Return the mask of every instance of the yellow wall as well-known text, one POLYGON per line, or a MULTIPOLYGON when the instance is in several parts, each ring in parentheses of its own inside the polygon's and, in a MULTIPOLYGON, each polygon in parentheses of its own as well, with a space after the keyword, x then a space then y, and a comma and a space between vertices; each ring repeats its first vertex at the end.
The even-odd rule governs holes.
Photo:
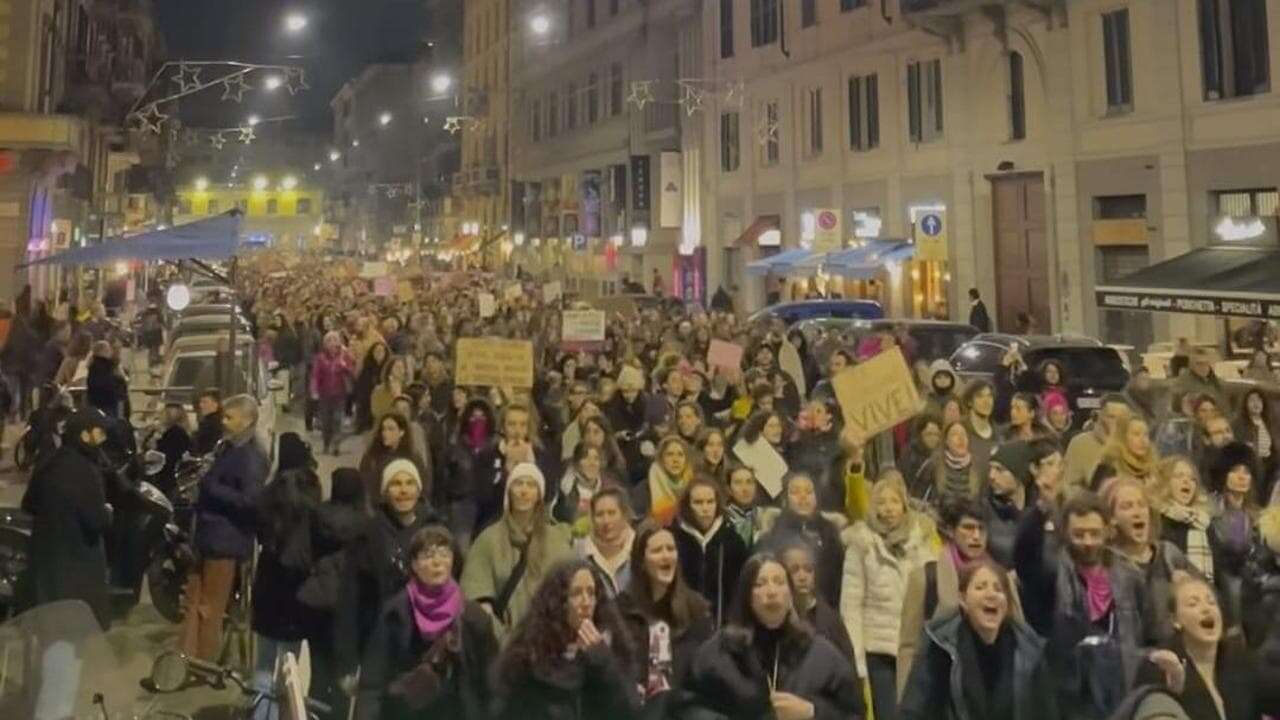
POLYGON ((191 202, 190 215, 198 217, 212 214, 209 207, 210 201, 216 202, 215 212, 220 213, 227 212, 241 201, 247 201, 247 217, 294 216, 298 214, 297 208, 298 200, 310 198, 311 206, 307 216, 316 216, 322 213, 324 197, 323 192, 317 189, 274 190, 230 189, 211 189, 203 191, 193 189, 181 190, 178 194, 179 202, 191 202), (271 199, 277 200, 277 212, 272 214, 267 213, 268 203, 271 199))

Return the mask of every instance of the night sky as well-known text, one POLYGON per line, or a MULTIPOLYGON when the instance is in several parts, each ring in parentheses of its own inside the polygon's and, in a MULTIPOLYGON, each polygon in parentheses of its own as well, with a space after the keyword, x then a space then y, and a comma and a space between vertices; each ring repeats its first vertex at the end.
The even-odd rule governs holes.
MULTIPOLYGON (((269 94, 258 88, 245 94, 243 105, 220 101, 221 89, 215 87, 181 102, 180 112, 187 125, 222 127, 235 125, 252 112, 267 117, 299 114, 299 123, 309 130, 325 130, 331 127, 328 103, 344 82, 356 75, 367 63, 411 59, 427 28, 423 0, 177 0, 155 0, 169 60, 213 60, 232 59, 247 62, 304 65, 311 89, 292 97, 282 89, 269 94), (297 37, 287 35, 282 24, 289 11, 304 12, 311 24, 297 37)), ((201 80, 217 76, 207 70, 201 80)))

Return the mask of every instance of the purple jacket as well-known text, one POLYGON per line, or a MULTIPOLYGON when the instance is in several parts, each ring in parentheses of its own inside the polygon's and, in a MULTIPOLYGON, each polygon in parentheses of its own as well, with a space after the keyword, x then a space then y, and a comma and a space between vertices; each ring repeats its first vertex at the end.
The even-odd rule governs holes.
POLYGON ((353 374, 354 363, 349 353, 344 350, 332 355, 323 350, 314 356, 311 371, 310 391, 313 397, 324 399, 346 398, 347 393, 347 378, 353 374))

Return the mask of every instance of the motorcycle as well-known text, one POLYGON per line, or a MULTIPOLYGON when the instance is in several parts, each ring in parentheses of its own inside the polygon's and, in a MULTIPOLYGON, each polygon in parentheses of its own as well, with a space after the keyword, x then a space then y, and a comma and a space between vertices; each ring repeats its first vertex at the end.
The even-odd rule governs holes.
POLYGON ((32 410, 22 433, 14 448, 14 463, 21 472, 29 472, 39 460, 56 450, 60 443, 60 436, 62 424, 74 410, 74 402, 65 388, 49 383, 41 391, 42 405, 32 410))
POLYGON ((194 510, 200 481, 208 471, 212 461, 212 455, 200 457, 188 454, 176 466, 173 489, 169 497, 170 513, 161 530, 162 535, 152 552, 145 573, 149 594, 158 614, 174 624, 181 622, 183 615, 182 594, 188 573, 196 560, 190 543, 194 530, 194 510))

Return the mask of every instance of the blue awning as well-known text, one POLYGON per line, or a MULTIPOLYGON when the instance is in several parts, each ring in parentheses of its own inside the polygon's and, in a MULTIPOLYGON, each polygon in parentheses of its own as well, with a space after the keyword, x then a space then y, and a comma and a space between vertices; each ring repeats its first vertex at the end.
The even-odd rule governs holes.
POLYGON ((195 259, 208 260, 225 260, 235 255, 239 241, 242 214, 236 209, 227 213, 179 226, 140 234, 95 245, 70 249, 61 253, 36 260, 18 268, 37 265, 87 265, 102 266, 125 261, 171 261, 195 259))
POLYGON ((847 278, 867 280, 873 278, 890 263, 901 263, 914 257, 916 247, 912 243, 899 240, 878 239, 869 241, 860 246, 826 254, 823 264, 826 273, 847 278))
POLYGON ((811 269, 798 266, 801 262, 813 255, 812 251, 804 248, 793 248, 762 259, 751 262, 746 265, 746 272, 751 275, 765 275, 772 274, 777 275, 798 274, 812 274, 817 268, 811 269))

